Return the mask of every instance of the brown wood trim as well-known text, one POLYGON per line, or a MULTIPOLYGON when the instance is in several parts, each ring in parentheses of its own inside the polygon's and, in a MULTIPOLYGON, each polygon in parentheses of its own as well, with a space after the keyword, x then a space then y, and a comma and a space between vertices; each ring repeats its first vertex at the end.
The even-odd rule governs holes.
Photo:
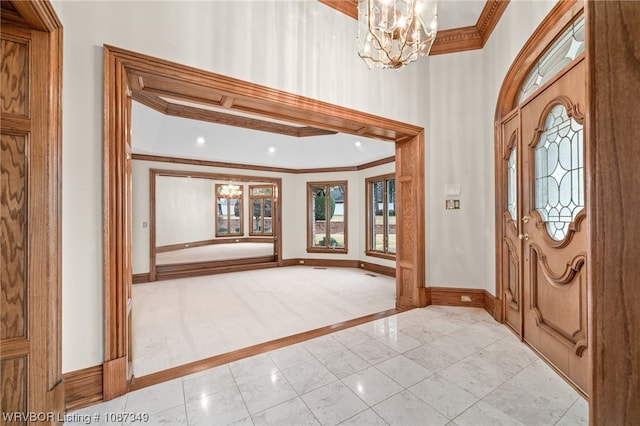
POLYGON ((435 305, 458 306, 462 306, 482 308, 484 309, 485 290, 476 289, 441 287, 429 287, 431 295, 431 304, 435 305), (472 301, 462 301, 461 297, 470 297, 472 301))
POLYGON ((274 238, 269 236, 261 237, 253 236, 255 237, 239 237, 219 238, 208 240, 198 241, 183 243, 161 246, 156 247, 156 253, 160 253, 174 251, 189 248, 199 247, 209 245, 225 244, 248 243, 274 243, 274 238))
POLYGON ((58 17, 52 4, 48 1, 19 1, 15 0, 10 2, 24 21, 26 25, 37 30, 47 32, 54 32, 63 28, 62 24, 58 17))
POLYGON ((219 239, 211 239, 209 240, 204 240, 175 244, 160 246, 156 246, 156 253, 161 253, 173 251, 180 250, 188 248, 199 247, 215 244, 219 239))
POLYGON ((263 269, 269 268, 278 267, 278 262, 274 260, 274 256, 260 258, 251 258, 232 261, 216 262, 205 262, 180 265, 176 264, 172 265, 158 265, 158 270, 156 274, 156 280, 160 281, 165 280, 182 278, 186 278, 224 273, 263 269))
POLYGON ((395 155, 392 156, 370 162, 357 166, 357 170, 363 170, 379 166, 381 165, 395 162, 395 155))
POLYGON ((392 277, 396 277, 396 271, 395 267, 391 267, 377 264, 363 261, 358 261, 359 268, 368 271, 388 276, 392 277))
POLYGON ((591 303, 590 340, 592 348, 590 415, 589 425, 635 424, 640 418, 640 301, 639 275, 640 229, 637 218, 640 202, 637 184, 640 179, 640 154, 638 150, 640 81, 638 77, 638 63, 640 59, 637 43, 640 38, 640 10, 636 1, 586 1, 587 97, 586 139, 591 141, 586 152, 586 183, 588 226, 588 255, 591 260, 587 268, 591 303))
POLYGON ((317 168, 299 169, 252 165, 204 160, 188 159, 155 155, 132 153, 132 160, 160 162, 176 164, 184 164, 211 167, 226 168, 233 168, 245 170, 287 173, 295 174, 324 173, 354 171, 363 170, 385 164, 391 163, 395 161, 395 156, 392 156, 362 164, 357 166, 335 167, 317 168))
POLYGON ((203 171, 176 170, 174 169, 161 169, 151 168, 148 170, 153 171, 154 175, 159 176, 202 178, 214 180, 227 181, 231 180, 239 182, 267 182, 276 185, 279 189, 282 179, 278 177, 230 174, 224 173, 215 173, 203 171))
POLYGON ((215 210, 215 234, 216 238, 241 238, 244 234, 244 192, 241 196, 235 197, 227 197, 219 195, 219 191, 225 184, 215 183, 214 197, 215 197, 214 205, 218 206, 219 200, 227 200, 228 215, 226 219, 226 226, 227 232, 221 232, 218 225, 222 211, 217 208, 215 210), (236 232, 231 232, 232 225, 231 210, 231 205, 230 201, 236 198, 240 206, 238 210, 242 213, 238 216, 239 224, 239 230, 236 232))
MULTIPOLYGON (((323 181, 307 182, 306 188, 307 208, 307 243, 306 252, 311 253, 348 254, 348 181, 342 180, 340 181, 323 181), (341 186, 344 188, 343 203, 344 206, 343 225, 344 240, 343 247, 337 248, 313 246, 312 242, 313 238, 312 233, 314 217, 315 213, 311 211, 312 202, 311 187, 319 187, 324 186, 327 190, 325 196, 327 199, 327 205, 329 205, 330 190, 331 186, 341 186)), ((330 217, 327 221, 325 214, 325 243, 330 242, 330 217)))
MULTIPOLYGON (((511 0, 487 0, 483 9, 481 12, 475 25, 465 27, 446 29, 438 31, 430 53, 432 55, 460 52, 470 50, 481 49, 485 45, 511 0)), ((357 20, 358 18, 358 4, 357 0, 318 0, 322 3, 357 20)))
POLYGON ((103 363, 103 398, 106 402, 125 393, 128 385, 127 372, 127 366, 128 362, 127 357, 121 357, 121 358, 110 360, 103 363))
POLYGON ((140 273, 138 274, 133 274, 132 277, 132 284, 138 284, 147 283, 153 281, 151 278, 150 273, 140 273))
POLYGON ((65 388, 65 406, 67 411, 77 410, 99 402, 103 400, 103 365, 97 365, 95 366, 86 368, 70 372, 64 374, 65 388))
POLYGON ((345 14, 350 17, 357 20, 358 18, 358 0, 318 0, 322 3, 340 12, 345 14))
POLYGON ((218 267, 224 267, 238 265, 244 265, 256 263, 266 263, 274 261, 274 255, 264 256, 229 260, 217 261, 196 262, 184 263, 162 264, 157 265, 157 275, 178 272, 193 271, 206 269, 207 270, 218 267))
POLYGON ((383 222, 382 226, 384 230, 384 236, 388 237, 387 233, 388 225, 387 227, 388 206, 387 181, 392 179, 395 180, 395 173, 368 177, 365 180, 365 255, 372 257, 376 257, 395 261, 396 257, 395 253, 382 252, 371 249, 373 236, 371 230, 372 226, 371 219, 374 212, 371 211, 372 205, 372 198, 371 184, 375 182, 382 182, 383 214, 383 222))
MULTIPOLYGON (((353 134, 363 127, 369 126, 372 130, 367 136, 398 143, 415 145, 418 153, 424 153, 424 128, 417 126, 243 81, 127 50, 104 45, 104 177, 103 181, 104 241, 104 346, 105 360, 115 360, 128 355, 127 314, 128 294, 132 272, 125 267, 131 262, 126 258, 131 246, 131 235, 127 219, 130 207, 121 201, 130 199, 130 168, 125 167, 129 125, 128 119, 131 106, 128 83, 140 73, 150 73, 175 89, 175 93, 205 88, 209 94, 224 95, 215 102, 222 103, 225 96, 233 98, 232 107, 239 111, 247 111, 257 115, 353 134)), ((407 176, 412 175, 416 181, 418 189, 415 193, 415 207, 406 211, 398 220, 414 224, 419 233, 424 231, 424 165, 407 170, 407 176)), ((126 368, 107 369, 104 395, 106 400, 126 393, 127 372, 126 368)), ((397 277, 397 287, 414 286, 416 282, 424 282, 425 247, 419 247, 416 263, 417 281, 405 284, 406 278, 401 274, 397 277)), ((281 210, 276 208, 275 214, 281 227, 281 210)), ((276 257, 282 255, 279 245, 276 257)), ((281 229, 276 229, 276 235, 281 235, 281 229)), ((400 235, 398 245, 403 241, 400 235)))
POLYGON ((201 108, 168 102, 160 97, 165 95, 164 93, 155 91, 150 89, 144 89, 144 92, 134 92, 133 98, 161 113, 179 117, 250 129, 255 130, 279 134, 299 138, 304 137, 335 134, 338 132, 307 126, 302 127, 290 125, 217 111, 201 108))
POLYGON ((484 308, 491 316, 495 318, 495 297, 490 293, 486 290, 484 290, 484 298, 483 302, 484 308))
POLYGON ((583 9, 583 2, 575 0, 563 0, 556 4, 527 41, 508 70, 499 93, 494 123, 498 124, 516 105, 518 97, 518 92, 530 70, 540 56, 555 39, 561 35, 562 31, 583 9))
POLYGON ((170 157, 155 155, 132 153, 132 160, 157 162, 177 164, 183 164, 200 166, 226 168, 230 168, 246 170, 269 172, 292 173, 296 173, 295 169, 275 167, 250 165, 237 163, 220 162, 207 160, 186 159, 184 158, 170 157))
POLYGON ((430 55, 446 54, 464 51, 481 49, 483 46, 483 42, 481 34, 478 31, 475 26, 470 26, 466 27, 438 31, 436 38, 430 52, 430 55))
POLYGON ((342 322, 271 341, 255 345, 235 351, 211 357, 141 377, 134 377, 129 387, 129 391, 133 391, 215 367, 253 356, 285 347, 369 322, 388 317, 407 310, 391 309, 385 311, 342 322))
POLYGON ((484 47, 489 38, 510 2, 510 0, 487 0, 487 1, 477 21, 475 26, 482 38, 482 46, 484 47))

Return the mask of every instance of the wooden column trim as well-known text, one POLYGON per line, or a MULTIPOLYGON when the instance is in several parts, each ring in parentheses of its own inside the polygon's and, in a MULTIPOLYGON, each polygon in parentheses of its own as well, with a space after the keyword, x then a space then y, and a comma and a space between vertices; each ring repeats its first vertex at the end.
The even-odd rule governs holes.
MULTIPOLYGON (((105 341, 104 396, 105 400, 115 397, 126 389, 127 329, 128 286, 131 279, 130 263, 126 258, 131 243, 127 217, 127 181, 126 152, 129 105, 127 81, 135 81, 136 76, 152 74, 164 88, 178 95, 197 91, 208 99, 198 98, 198 102, 208 101, 215 105, 218 95, 233 97, 234 101, 230 108, 249 108, 257 115, 352 134, 365 125, 373 130, 368 136, 397 143, 417 138, 423 146, 424 128, 301 96, 122 49, 104 45, 104 52, 104 180, 104 233, 105 341)), ((420 146, 419 166, 407 172, 421 188, 414 192, 416 208, 406 214, 415 216, 419 234, 424 236, 424 150, 420 146)), ((415 267, 422 285, 424 280, 424 246, 422 252, 417 254, 415 267)), ((279 216, 278 227, 282 227, 281 210, 282 194, 278 194, 275 214, 279 216)), ((281 238, 278 238, 278 264, 282 264, 281 238)), ((144 88, 131 87, 133 95, 143 94, 144 88)), ((416 284, 412 290, 419 300, 420 290, 416 284)), ((282 230, 278 229, 277 234, 281 236, 282 230)))
POLYGON ((127 334, 127 281, 131 279, 125 258, 129 253, 130 242, 127 237, 131 234, 126 230, 127 206, 127 177, 126 164, 127 160, 126 147, 127 140, 126 127, 128 120, 127 80, 123 63, 108 49, 104 49, 104 56, 104 159, 104 188, 103 199, 104 235, 104 350, 104 399, 108 400, 126 393, 127 374, 126 363, 128 350, 126 338, 127 334))
POLYGON ((587 92, 588 102, 586 131, 591 142, 587 154, 587 170, 593 171, 586 176, 589 225, 589 250, 592 261, 588 270, 591 284, 591 317, 590 332, 592 365, 590 409, 590 425, 627 425, 637 423, 640 418, 640 289, 637 282, 640 275, 640 226, 637 221, 640 208, 640 194, 638 190, 640 155, 638 136, 640 132, 640 79, 637 74, 640 67, 640 51, 637 46, 640 35, 640 7, 634 1, 590 1, 586 4, 587 52, 587 92))

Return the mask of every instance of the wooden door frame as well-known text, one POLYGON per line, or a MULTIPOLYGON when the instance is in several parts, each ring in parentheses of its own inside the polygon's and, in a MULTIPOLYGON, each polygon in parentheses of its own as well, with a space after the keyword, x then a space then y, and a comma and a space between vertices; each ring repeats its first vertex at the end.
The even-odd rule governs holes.
MULTIPOLYGON (((61 237, 62 127, 62 73, 63 27, 50 1, 9 1, 15 12, 2 8, 2 24, 12 24, 25 29, 25 37, 29 37, 33 60, 28 64, 30 75, 28 91, 31 103, 26 116, 11 117, 7 114, 1 118, 13 127, 21 129, 20 133, 31 131, 31 142, 37 142, 38 148, 33 154, 29 153, 27 179, 28 237, 25 271, 30 284, 26 295, 28 311, 27 332, 26 339, 16 338, 10 344, 0 347, 1 355, 28 351, 28 363, 26 367, 27 385, 24 404, 27 412, 61 414, 64 410, 65 387, 62 372, 62 320, 61 237)), ((15 383, 13 391, 18 393, 21 388, 19 383, 15 383)), ((59 417, 50 423, 60 424, 59 417)))
MULTIPOLYGON (((495 262, 496 278, 495 309, 494 318, 500 322, 504 322, 504 285, 501 272, 503 263, 503 242, 504 236, 502 230, 503 218, 501 213, 506 205, 506 194, 504 190, 505 170, 501 167, 504 144, 509 142, 502 140, 502 132, 501 128, 503 120, 517 108, 519 90, 522 86, 531 68, 543 52, 562 32, 573 19, 577 15, 582 12, 583 6, 581 2, 574 0, 568 0, 558 2, 538 27, 521 50, 508 71, 500 90, 497 103, 494 123, 495 159, 495 244, 496 255, 495 262)), ((584 178, 588 180, 588 176, 584 178)), ((587 205, 589 201, 587 197, 587 205)))
MULTIPOLYGON (((129 351, 127 335, 127 310, 131 308, 128 293, 131 283, 130 249, 131 245, 130 214, 130 194, 127 143, 129 133, 132 89, 129 84, 140 84, 139 79, 128 80, 129 71, 172 80, 176 86, 189 84, 220 92, 220 106, 228 107, 239 101, 261 115, 323 129, 373 137, 396 143, 396 172, 398 249, 396 267, 397 307, 427 306, 427 293, 425 287, 425 245, 424 128, 316 100, 118 48, 104 45, 104 180, 103 184, 104 244, 104 343, 103 388, 104 401, 126 393, 128 380, 127 373, 129 351)), ((143 91, 141 83, 136 90, 143 91)))

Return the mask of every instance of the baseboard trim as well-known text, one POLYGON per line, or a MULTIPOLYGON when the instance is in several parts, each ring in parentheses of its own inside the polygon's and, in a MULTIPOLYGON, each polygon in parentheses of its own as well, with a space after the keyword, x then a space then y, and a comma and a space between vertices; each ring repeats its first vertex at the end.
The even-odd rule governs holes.
POLYGON ((132 284, 138 284, 151 282, 150 273, 140 273, 138 274, 133 274, 132 277, 132 284))
POLYGON ((458 306, 463 306, 484 308, 484 290, 463 288, 437 287, 429 287, 431 295, 431 304, 435 305, 458 306), (464 298, 468 298, 471 300, 465 301, 461 300, 464 298))
POLYGON ((103 399, 103 365, 97 365, 95 366, 86 368, 63 374, 65 385, 65 410, 70 411, 75 410, 89 406, 102 401, 103 399))
POLYGON ((245 243, 274 243, 274 238, 269 236, 265 237, 249 236, 251 237, 227 237, 207 240, 195 241, 183 243, 160 246, 156 247, 156 253, 160 253, 174 251, 189 248, 200 247, 210 245, 245 243))
POLYGON ((327 267, 345 267, 356 268, 388 276, 395 277, 396 273, 395 267, 390 267, 369 262, 357 260, 331 259, 298 258, 292 258, 290 259, 283 259, 280 264, 280 266, 304 266, 327 267))
POLYGON ((484 308, 491 316, 495 318, 495 297, 490 293, 486 290, 484 292, 484 308))
POLYGON ((392 277, 396 276, 396 267, 390 267, 362 261, 359 261, 358 264, 359 268, 368 271, 392 277))
POLYGON ((127 393, 127 368, 128 364, 126 356, 103 362, 103 377, 102 381, 103 385, 103 400, 108 401, 127 393))

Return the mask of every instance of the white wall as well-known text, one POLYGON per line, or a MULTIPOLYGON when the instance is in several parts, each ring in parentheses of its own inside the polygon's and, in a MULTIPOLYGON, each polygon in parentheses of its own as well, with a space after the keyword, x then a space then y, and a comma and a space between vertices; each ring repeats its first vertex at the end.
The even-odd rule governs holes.
POLYGON ((215 238, 215 199, 214 182, 208 179, 194 178, 190 179, 181 177, 169 176, 157 176, 156 180, 155 195, 156 209, 155 213, 156 239, 156 245, 160 246, 206 240, 215 238))
MULTIPOLYGON (((53 1, 64 27, 63 158, 63 372, 67 372, 99 364, 103 361, 102 122, 103 44, 109 44, 413 124, 427 128, 426 155, 427 207, 427 284, 493 288, 493 154, 492 117, 498 85, 519 48, 549 8, 549 3, 512 1, 485 50, 423 59, 398 72, 367 69, 355 53, 356 22, 316 1, 117 2, 113 1, 53 1), (462 183, 462 209, 456 213, 443 211, 442 183, 462 183), (480 213, 472 215, 471 206, 477 207, 480 213)), ((283 194, 295 193, 303 184, 293 176, 283 178, 283 194)), ((302 257, 307 254, 301 244, 288 245, 284 257, 302 257)), ((292 218, 293 230, 304 233, 305 215, 292 218)), ((303 203, 284 196, 282 205, 293 212, 303 203)), ((350 229, 349 244, 360 253, 362 242, 350 229)), ((363 185, 362 179, 354 178, 353 186, 363 185)))
POLYGON ((479 178, 485 182, 485 221, 479 225, 476 231, 483 244, 485 266, 486 288, 490 293, 495 294, 495 282, 496 278, 495 261, 495 222, 494 123, 497 101, 500 89, 509 68, 526 42, 557 1, 539 0, 533 1, 517 0, 510 3, 494 32, 483 49, 484 60, 482 65, 484 94, 482 98, 479 112, 484 125, 482 138, 488 142, 483 145, 483 150, 477 154, 485 166, 483 173, 479 178))

